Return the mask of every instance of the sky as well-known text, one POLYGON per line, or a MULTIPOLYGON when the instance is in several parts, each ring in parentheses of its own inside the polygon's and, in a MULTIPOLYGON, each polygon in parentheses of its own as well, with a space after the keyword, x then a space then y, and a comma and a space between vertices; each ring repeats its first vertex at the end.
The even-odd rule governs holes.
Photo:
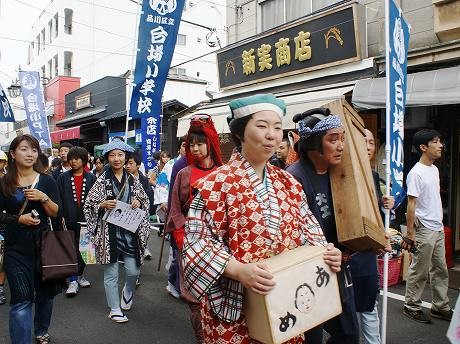
POLYGON ((44 9, 50 0, 0 0, 0 82, 4 89, 11 84, 11 80, 17 78, 18 65, 26 66, 29 36, 31 28, 41 11, 35 7, 44 9), (23 40, 23 42, 17 40, 23 40))

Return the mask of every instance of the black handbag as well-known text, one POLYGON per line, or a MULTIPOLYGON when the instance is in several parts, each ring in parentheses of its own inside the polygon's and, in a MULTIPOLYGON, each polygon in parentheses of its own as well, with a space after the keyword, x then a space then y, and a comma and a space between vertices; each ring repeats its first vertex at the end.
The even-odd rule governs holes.
POLYGON ((64 219, 62 219, 63 230, 54 230, 50 219, 49 222, 49 229, 42 232, 41 249, 41 255, 42 281, 46 281, 65 278, 78 274, 78 264, 75 243, 75 232, 67 230, 64 219))
MULTIPOLYGON (((42 232, 40 251, 42 277, 41 278, 42 281, 46 281, 64 278, 78 274, 78 269, 77 256, 75 242, 75 232, 67 230, 64 219, 62 217, 62 230, 53 230, 52 220, 48 217, 48 229, 42 232)), ((26 199, 18 214, 18 217, 22 215, 29 201, 26 199)), ((38 175, 31 187, 33 189, 39 180, 39 175, 38 175)))

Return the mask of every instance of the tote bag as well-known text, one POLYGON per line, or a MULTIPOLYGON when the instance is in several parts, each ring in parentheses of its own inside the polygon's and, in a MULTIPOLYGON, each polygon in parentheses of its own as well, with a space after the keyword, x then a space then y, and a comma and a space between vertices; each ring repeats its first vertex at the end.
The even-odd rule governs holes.
POLYGON ((62 219, 63 230, 54 231, 50 219, 49 222, 49 229, 42 232, 41 254, 42 276, 42 281, 46 281, 64 278, 78 274, 77 254, 75 244, 75 232, 67 230, 64 220, 62 219))

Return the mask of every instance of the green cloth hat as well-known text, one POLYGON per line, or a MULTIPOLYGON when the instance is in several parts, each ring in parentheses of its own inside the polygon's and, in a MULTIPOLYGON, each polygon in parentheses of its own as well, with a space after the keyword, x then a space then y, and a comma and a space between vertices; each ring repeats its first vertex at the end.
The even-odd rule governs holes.
POLYGON ((256 95, 237 99, 230 101, 229 106, 231 110, 232 114, 230 120, 241 118, 252 114, 260 111, 269 110, 276 112, 282 118, 286 113, 286 106, 284 101, 275 97, 273 94, 258 94, 256 95))

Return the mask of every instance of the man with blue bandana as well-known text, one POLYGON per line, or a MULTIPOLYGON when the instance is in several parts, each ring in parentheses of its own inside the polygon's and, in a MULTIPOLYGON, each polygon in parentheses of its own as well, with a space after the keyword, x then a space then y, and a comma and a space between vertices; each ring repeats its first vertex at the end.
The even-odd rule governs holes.
POLYGON ((327 241, 332 243, 342 251, 342 268, 338 275, 342 301, 343 313, 319 326, 305 333, 305 339, 307 343, 319 344, 323 343, 322 338, 323 328, 331 335, 326 343, 359 344, 359 329, 354 300, 353 285, 348 264, 349 257, 348 250, 338 242, 330 182, 328 171, 331 166, 338 165, 341 161, 344 147, 345 131, 338 116, 333 115, 326 109, 314 109, 295 116, 293 121, 298 122, 300 139, 297 146, 297 150, 300 160, 288 167, 287 171, 294 175, 302 185, 303 189, 307 196, 309 207, 313 214, 320 224, 322 228, 327 241))

